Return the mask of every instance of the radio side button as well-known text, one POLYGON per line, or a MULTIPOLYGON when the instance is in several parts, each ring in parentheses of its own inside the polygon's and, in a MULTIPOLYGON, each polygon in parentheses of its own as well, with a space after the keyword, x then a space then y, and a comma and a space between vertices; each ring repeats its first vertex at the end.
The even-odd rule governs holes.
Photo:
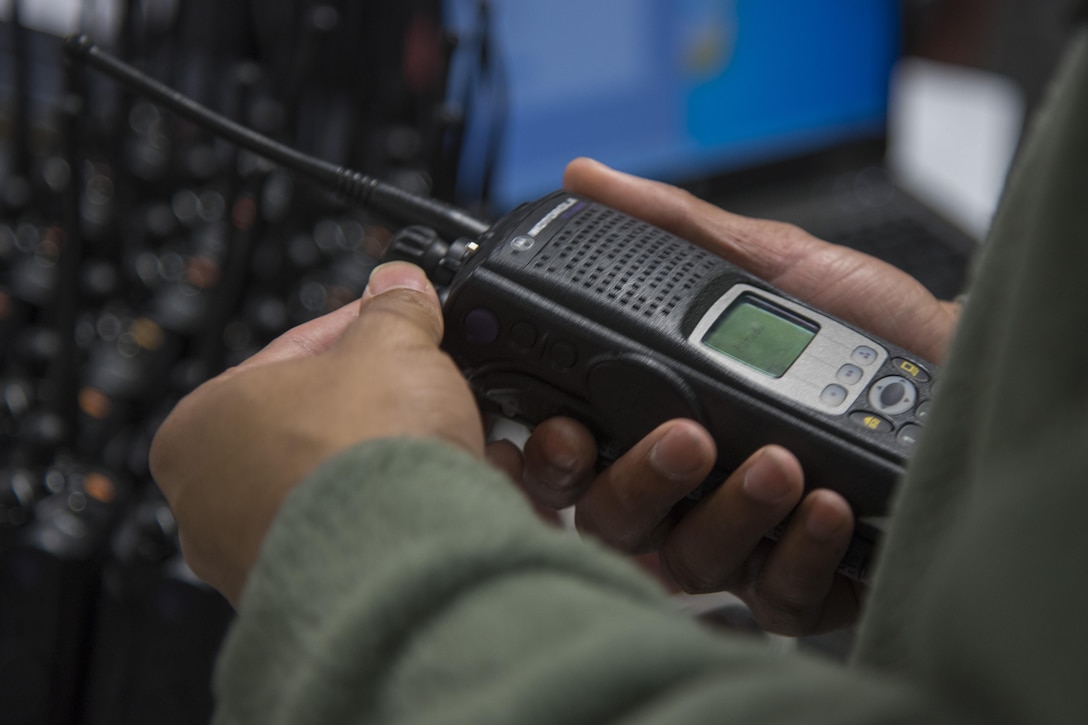
POLYGON ((524 321, 519 321, 512 326, 510 332, 510 338, 514 345, 520 348, 529 349, 535 345, 538 337, 536 328, 531 323, 524 321))
POLYGON ((495 314, 489 309, 481 307, 470 310, 463 319, 463 335, 468 342, 480 344, 488 344, 494 342, 499 337, 499 322, 495 314))
POLYGON ((551 362, 561 369, 566 370, 574 367, 578 360, 578 353, 577 349, 573 344, 563 341, 557 341, 550 349, 548 354, 551 362))

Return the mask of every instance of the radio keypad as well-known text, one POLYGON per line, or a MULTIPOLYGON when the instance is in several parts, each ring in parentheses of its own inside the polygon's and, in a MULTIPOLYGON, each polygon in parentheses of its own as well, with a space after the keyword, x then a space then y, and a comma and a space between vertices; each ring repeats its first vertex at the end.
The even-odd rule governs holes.
MULTIPOLYGON (((913 361, 898 357, 888 360, 894 374, 881 377, 869 386, 865 396, 869 410, 857 410, 850 415, 850 421, 873 432, 893 433, 900 444, 910 447, 916 444, 923 428, 921 424, 928 414, 929 400, 919 402, 920 394, 915 382, 924 383, 931 380, 927 371, 913 361), (896 424, 887 418, 914 412, 915 419, 896 424)), ((851 359, 859 361, 856 349, 851 359)))
POLYGON ((864 366, 872 365, 878 358, 878 352, 870 346, 862 345, 855 348, 852 353, 851 358, 854 362, 864 366))
POLYGON ((838 381, 846 385, 853 385, 858 383, 864 376, 862 369, 855 365, 851 364, 845 364, 838 369, 836 376, 838 381))
POLYGON ((846 389, 840 385, 836 384, 832 384, 825 387, 820 395, 820 401, 832 408, 839 406, 847 399, 848 393, 846 389))

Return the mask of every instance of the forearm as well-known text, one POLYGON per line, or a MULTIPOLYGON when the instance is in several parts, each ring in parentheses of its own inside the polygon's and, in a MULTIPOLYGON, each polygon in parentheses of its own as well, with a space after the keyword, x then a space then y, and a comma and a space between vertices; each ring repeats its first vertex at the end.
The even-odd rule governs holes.
POLYGON ((239 618, 223 656, 217 682, 220 723, 388 721, 600 722, 629 716, 670 723, 732 711, 748 722, 841 722, 907 718, 935 722, 926 702, 908 687, 875 683, 856 672, 825 663, 775 654, 755 641, 715 636, 672 610, 669 600, 628 563, 538 522, 520 496, 501 476, 458 451, 433 443, 386 441, 360 446, 328 463, 293 494, 269 534, 243 596, 239 618))

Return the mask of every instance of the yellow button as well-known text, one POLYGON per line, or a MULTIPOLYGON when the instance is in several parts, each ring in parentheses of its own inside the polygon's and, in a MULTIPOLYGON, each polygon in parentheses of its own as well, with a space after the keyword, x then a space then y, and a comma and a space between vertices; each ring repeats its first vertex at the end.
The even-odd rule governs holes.
POLYGON ((914 380, 925 382, 929 380, 929 376, 925 370, 918 364, 912 361, 901 358, 895 358, 892 362, 893 366, 902 374, 914 380))
POLYGON ((849 417, 853 422, 869 430, 876 432, 890 432, 892 428, 891 423, 887 420, 874 414, 865 412, 855 412, 849 417))

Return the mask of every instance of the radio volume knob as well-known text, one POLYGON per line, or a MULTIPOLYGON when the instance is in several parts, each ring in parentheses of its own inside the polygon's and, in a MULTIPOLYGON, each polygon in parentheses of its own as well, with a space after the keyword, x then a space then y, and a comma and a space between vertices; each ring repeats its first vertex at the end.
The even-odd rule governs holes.
POLYGON ((452 246, 443 240, 434 229, 419 225, 412 225, 399 230, 393 237, 382 261, 406 261, 421 267, 435 286, 441 287, 449 285, 460 265, 460 256, 464 254, 464 245, 457 242, 452 246))

